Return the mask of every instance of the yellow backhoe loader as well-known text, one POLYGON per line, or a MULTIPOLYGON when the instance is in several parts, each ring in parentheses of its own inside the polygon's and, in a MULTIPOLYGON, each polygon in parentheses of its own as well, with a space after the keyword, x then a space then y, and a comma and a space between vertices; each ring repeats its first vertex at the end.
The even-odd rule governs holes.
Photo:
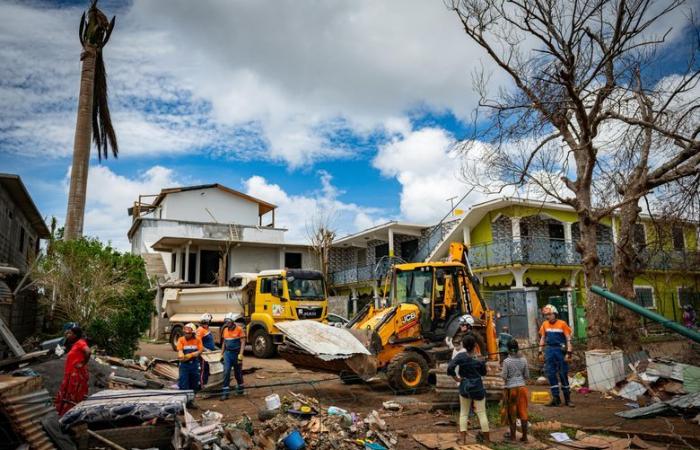
POLYGON ((389 294, 381 300, 382 304, 378 309, 371 303, 360 311, 343 330, 314 323, 304 329, 306 321, 298 322, 281 331, 285 336, 285 344, 279 348, 281 356, 295 365, 313 370, 339 373, 344 381, 373 378, 379 372, 385 373, 388 382, 396 391, 410 391, 428 384, 429 369, 450 358, 451 352, 444 343, 445 337, 454 334, 458 327, 457 321, 461 315, 470 314, 474 317, 476 332, 481 333, 487 348, 479 351, 493 360, 498 360, 494 312, 488 308, 478 292, 478 282, 470 271, 464 245, 455 243, 451 245, 448 261, 398 264, 391 267, 384 282, 384 292, 389 294), (358 341, 362 345, 348 345, 351 339, 358 341))

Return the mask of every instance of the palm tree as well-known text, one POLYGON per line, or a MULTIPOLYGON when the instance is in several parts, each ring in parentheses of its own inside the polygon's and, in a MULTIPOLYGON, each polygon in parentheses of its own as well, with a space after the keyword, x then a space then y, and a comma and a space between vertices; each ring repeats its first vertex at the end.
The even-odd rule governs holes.
POLYGON ((71 174, 64 238, 68 240, 82 236, 90 155, 90 134, 98 150, 98 159, 107 158, 109 147, 116 158, 118 154, 118 147, 115 133, 111 121, 107 99, 106 74, 102 52, 109 39, 115 23, 115 17, 110 21, 97 7, 97 0, 92 0, 89 10, 82 15, 79 30, 79 37, 83 50, 81 54, 82 67, 71 174))

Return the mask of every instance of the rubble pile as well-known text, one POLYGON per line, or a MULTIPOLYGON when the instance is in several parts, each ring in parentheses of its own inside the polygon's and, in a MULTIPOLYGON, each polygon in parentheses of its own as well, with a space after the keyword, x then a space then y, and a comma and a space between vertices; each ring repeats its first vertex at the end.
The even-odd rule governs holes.
MULTIPOLYGON (((658 414, 673 412, 700 421, 700 367, 680 363, 669 359, 659 358, 649 359, 643 356, 638 360, 627 364, 627 373, 622 380, 604 394, 609 397, 614 396, 630 401, 625 405, 630 409, 616 413, 618 416, 630 419, 654 416, 658 414)), ((588 388, 578 387, 579 392, 588 388)), ((576 387, 576 383, 571 383, 572 387, 576 387)))

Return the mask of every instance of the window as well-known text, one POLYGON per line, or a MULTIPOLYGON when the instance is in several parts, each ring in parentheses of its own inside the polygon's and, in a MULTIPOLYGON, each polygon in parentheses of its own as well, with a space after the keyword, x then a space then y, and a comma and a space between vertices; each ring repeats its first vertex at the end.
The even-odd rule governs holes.
POLYGON ((642 248, 646 246, 647 242, 646 241, 646 236, 644 224, 638 223, 633 225, 633 231, 632 229, 633 237, 632 235, 634 245, 638 248, 642 248))
POLYGON ((693 288, 685 287, 678 287, 678 301, 680 308, 687 304, 689 304, 696 308, 700 307, 700 292, 696 292, 693 288))
POLYGON ((285 255, 285 260, 284 267, 288 269, 302 269, 302 253, 294 253, 286 252, 285 255))
POLYGON ((674 226, 672 229, 672 236, 673 246, 674 250, 679 251, 684 251, 685 247, 684 231, 682 227, 678 226, 674 226))
POLYGON ((634 286, 635 294, 635 303, 646 308, 654 308, 655 304, 654 303, 653 288, 644 286, 634 286))
POLYGON ((176 266, 177 254, 173 253, 171 253, 171 268, 170 272, 172 273, 176 272, 176 266))
POLYGON ((21 253, 24 251, 25 243, 25 232, 24 228, 20 226, 19 248, 19 250, 20 254, 21 253))
POLYGON ((375 261, 379 261, 382 257, 390 255, 389 254, 389 247, 388 243, 384 244, 376 245, 375 250, 375 261))
POLYGON ((216 284, 219 270, 219 252, 210 250, 200 250, 200 268, 199 279, 201 284, 216 284))
POLYGON ((260 289, 260 293, 266 293, 268 294, 272 292, 272 278, 262 278, 261 281, 260 289))
POLYGON ((419 242, 417 238, 412 240, 404 241, 401 245, 401 254, 402 258, 408 261, 413 259, 416 254, 418 247, 419 242))

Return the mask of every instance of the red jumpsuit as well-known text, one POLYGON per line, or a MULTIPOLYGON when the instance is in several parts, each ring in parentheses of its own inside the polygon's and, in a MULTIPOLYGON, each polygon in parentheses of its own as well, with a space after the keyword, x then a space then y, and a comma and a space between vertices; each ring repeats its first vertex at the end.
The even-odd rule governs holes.
POLYGON ((88 346, 87 342, 83 339, 79 339, 71 347, 67 355, 63 380, 56 397, 55 405, 60 417, 74 406, 86 398, 88 391, 88 383, 89 375, 87 367, 87 358, 85 350, 88 346))

